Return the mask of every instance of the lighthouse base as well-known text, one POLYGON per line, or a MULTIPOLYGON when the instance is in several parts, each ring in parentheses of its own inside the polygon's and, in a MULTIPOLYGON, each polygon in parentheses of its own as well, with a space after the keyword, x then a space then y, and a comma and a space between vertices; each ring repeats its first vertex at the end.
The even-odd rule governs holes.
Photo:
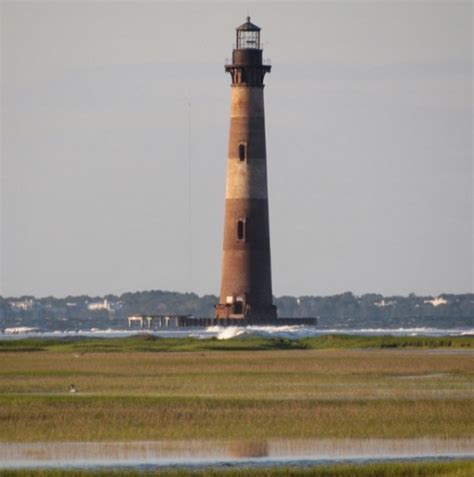
POLYGON ((230 320, 239 322, 240 320, 244 324, 272 324, 278 320, 276 306, 272 305, 262 306, 251 306, 248 304, 244 304, 237 302, 234 303, 220 304, 215 305, 215 316, 217 323, 221 320, 230 320))
POLYGON ((246 317, 241 319, 229 318, 217 318, 213 319, 213 326, 237 326, 241 327, 250 326, 290 326, 316 326, 318 323, 318 319, 314 317, 297 317, 293 318, 289 317, 276 318, 271 320, 263 320, 257 317, 250 319, 246 317))

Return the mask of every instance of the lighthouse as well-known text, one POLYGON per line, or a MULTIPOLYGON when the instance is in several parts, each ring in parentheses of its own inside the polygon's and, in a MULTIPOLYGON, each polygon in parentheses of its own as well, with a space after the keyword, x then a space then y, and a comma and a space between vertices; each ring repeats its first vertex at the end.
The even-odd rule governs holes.
POLYGON ((224 232, 221 277, 220 299, 215 309, 216 321, 227 324, 236 323, 270 323, 277 319, 277 311, 272 301, 271 261, 265 127, 264 98, 264 75, 270 72, 271 66, 263 61, 260 35, 261 29, 250 21, 250 17, 246 17, 248 21, 236 28, 236 41, 232 55, 232 61, 225 65, 225 71, 231 75, 231 98, 225 206, 224 232))

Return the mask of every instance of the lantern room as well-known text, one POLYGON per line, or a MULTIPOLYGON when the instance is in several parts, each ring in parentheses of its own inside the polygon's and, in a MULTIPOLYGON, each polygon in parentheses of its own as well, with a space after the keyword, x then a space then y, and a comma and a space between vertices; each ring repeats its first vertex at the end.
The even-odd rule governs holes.
POLYGON ((243 24, 236 28, 236 49, 260 49, 260 28, 254 24, 250 22, 250 18, 248 15, 247 21, 243 24))

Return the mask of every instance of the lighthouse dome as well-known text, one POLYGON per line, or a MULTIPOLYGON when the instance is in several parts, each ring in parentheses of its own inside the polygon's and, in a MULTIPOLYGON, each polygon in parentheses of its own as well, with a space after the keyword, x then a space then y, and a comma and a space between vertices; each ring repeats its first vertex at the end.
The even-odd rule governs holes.
POLYGON ((236 45, 237 49, 260 49, 260 34, 261 28, 250 22, 250 17, 247 17, 247 22, 241 25, 236 28, 236 45))
POLYGON ((261 28, 254 24, 250 22, 250 16, 248 16, 246 22, 236 28, 236 30, 241 31, 259 31, 262 29, 261 28))

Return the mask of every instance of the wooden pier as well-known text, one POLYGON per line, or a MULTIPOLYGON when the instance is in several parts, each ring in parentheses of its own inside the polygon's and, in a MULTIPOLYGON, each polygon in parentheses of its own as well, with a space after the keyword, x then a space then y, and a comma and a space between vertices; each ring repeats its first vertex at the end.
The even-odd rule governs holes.
POLYGON ((298 325, 315 326, 317 323, 317 318, 312 318, 308 317, 302 318, 277 318, 272 320, 260 321, 238 318, 195 317, 191 315, 158 315, 137 314, 128 316, 128 325, 131 329, 134 325, 141 329, 166 329, 206 327, 213 326, 243 326, 254 325, 277 326, 293 326, 298 325))

